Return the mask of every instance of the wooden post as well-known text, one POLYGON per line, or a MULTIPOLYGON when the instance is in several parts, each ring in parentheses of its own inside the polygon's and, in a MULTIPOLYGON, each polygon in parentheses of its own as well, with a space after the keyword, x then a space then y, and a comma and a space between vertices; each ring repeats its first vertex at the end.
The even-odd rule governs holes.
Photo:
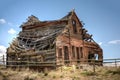
POLYGON ((61 72, 63 71, 63 66, 62 62, 63 64, 63 59, 60 60, 61 72))
POLYGON ((68 53, 69 57, 68 63, 71 64, 71 39, 70 28, 68 28, 69 38, 69 50, 68 51, 69 55, 68 53))
POLYGON ((93 60, 93 71, 95 74, 95 60, 93 60))
POLYGON ((61 73, 63 70, 61 65, 61 67, 61 73))
POLYGON ((117 69, 117 63, 115 58, 115 66, 117 69))
POLYGON ((48 68, 46 66, 44 69, 44 76, 47 76, 48 74, 48 68))
POLYGON ((4 59, 5 56, 3 54, 3 64, 5 67, 5 57, 4 59))
POLYGON ((28 71, 29 69, 29 64, 30 60, 28 55, 27 65, 28 67, 28 71))

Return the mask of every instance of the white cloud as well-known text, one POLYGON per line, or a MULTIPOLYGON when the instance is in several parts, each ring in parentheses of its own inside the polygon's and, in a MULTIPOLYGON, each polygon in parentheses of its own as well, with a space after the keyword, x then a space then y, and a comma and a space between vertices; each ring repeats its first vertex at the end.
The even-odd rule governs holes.
POLYGON ((120 44, 120 40, 113 40, 111 41, 107 42, 110 44, 120 44))
POLYGON ((15 34, 16 32, 12 27, 9 31, 8 29, 8 33, 11 34, 15 34))
POLYGON ((102 45, 102 42, 97 43, 100 45, 102 45))
POLYGON ((6 22, 6 20, 4 19, 0 19, 0 24, 5 24, 6 22))
POLYGON ((10 26, 14 26, 12 23, 8 22, 9 27, 10 26))
POLYGON ((6 55, 6 47, 2 45, 0 45, 0 56, 6 55))

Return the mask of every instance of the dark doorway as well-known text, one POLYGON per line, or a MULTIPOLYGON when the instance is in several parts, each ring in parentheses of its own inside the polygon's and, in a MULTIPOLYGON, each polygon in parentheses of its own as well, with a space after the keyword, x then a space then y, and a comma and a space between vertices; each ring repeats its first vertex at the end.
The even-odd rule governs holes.
POLYGON ((68 48, 67 46, 64 46, 64 57, 65 63, 69 63, 69 54, 68 51, 69 53, 68 48))
POLYGON ((94 59, 94 54, 90 53, 89 52, 88 58, 88 62, 89 62, 93 61, 91 60, 94 59))

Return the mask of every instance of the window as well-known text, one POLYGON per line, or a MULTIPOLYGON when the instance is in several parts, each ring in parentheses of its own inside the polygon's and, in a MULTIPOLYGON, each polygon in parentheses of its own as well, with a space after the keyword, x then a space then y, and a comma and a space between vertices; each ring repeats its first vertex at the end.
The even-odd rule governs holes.
POLYGON ((77 59, 80 59, 79 54, 79 47, 76 47, 77 59))
POLYGON ((81 48, 80 46, 80 50, 79 48, 81 57, 82 59, 83 57, 82 46, 81 48))
POLYGON ((80 61, 79 62, 80 58, 79 51, 79 47, 76 47, 77 59, 78 64, 80 61))
POLYGON ((99 58, 98 54, 95 54, 95 60, 98 60, 99 59, 98 56, 99 58))
POLYGON ((93 61, 91 60, 94 59, 94 54, 89 52, 88 57, 88 62, 89 62, 93 61))
POLYGON ((65 63, 69 63, 69 58, 68 47, 66 46, 64 46, 64 57, 65 63))
POLYGON ((72 22, 73 28, 73 32, 76 33, 77 33, 76 21, 74 19, 72 22))
POLYGON ((74 20, 73 19, 72 23, 75 27, 76 25, 76 21, 74 20))
POLYGON ((62 48, 59 48, 58 51, 58 57, 62 57, 62 48))
POLYGON ((74 59, 75 57, 75 53, 74 46, 72 46, 72 55, 74 59))

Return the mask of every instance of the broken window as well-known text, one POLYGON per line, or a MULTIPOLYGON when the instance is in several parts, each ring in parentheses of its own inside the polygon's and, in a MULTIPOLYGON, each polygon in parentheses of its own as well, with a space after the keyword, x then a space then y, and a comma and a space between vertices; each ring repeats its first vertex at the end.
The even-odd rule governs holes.
POLYGON ((81 57, 82 59, 83 57, 82 46, 81 48, 80 46, 80 50, 79 48, 81 57))
POLYGON ((98 58, 98 54, 95 54, 95 60, 96 60, 100 59, 98 58))
POLYGON ((79 49, 79 47, 76 47, 77 58, 77 62, 81 62, 78 60, 80 60, 79 49))
POLYGON ((64 57, 65 63, 69 63, 69 58, 68 47, 66 46, 64 46, 64 57))
POLYGON ((59 48, 58 51, 58 57, 61 58, 62 58, 62 48, 59 48))
POLYGON ((77 33, 76 21, 74 19, 72 22, 73 28, 73 32, 76 33, 77 33))
POLYGON ((74 48, 76 47, 72 46, 72 55, 74 59, 75 57, 75 52, 74 48))
POLYGON ((88 60, 89 58, 88 62, 89 62, 93 61, 91 60, 95 58, 93 53, 90 53, 89 51, 88 60))

